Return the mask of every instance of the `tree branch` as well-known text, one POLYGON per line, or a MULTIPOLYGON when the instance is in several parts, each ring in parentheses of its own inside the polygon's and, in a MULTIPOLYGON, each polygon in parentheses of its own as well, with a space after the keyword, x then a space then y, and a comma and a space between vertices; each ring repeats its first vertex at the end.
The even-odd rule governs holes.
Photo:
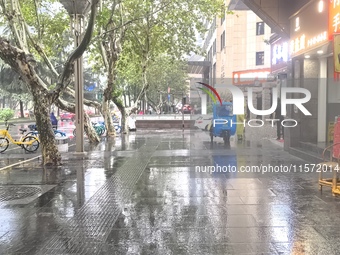
POLYGON ((82 56, 86 49, 89 44, 92 37, 97 10, 97 5, 99 1, 100 0, 92 0, 90 17, 86 31, 82 40, 80 44, 73 52, 69 57, 64 66, 64 69, 58 80, 57 85, 54 91, 56 98, 60 93, 60 92, 68 86, 68 82, 66 81, 70 80, 70 77, 73 70, 73 64, 75 60, 82 56))
MULTIPOLYGON (((0 58, 14 70, 19 74, 22 80, 29 84, 34 85, 39 84, 38 90, 44 93, 44 96, 47 96, 47 87, 37 74, 27 59, 26 53, 22 50, 10 44, 10 42, 4 38, 0 36, 0 58)), ((33 92, 30 85, 28 87, 33 95, 33 92)))
POLYGON ((38 5, 37 0, 34 0, 35 11, 37 20, 37 23, 38 27, 37 25, 38 33, 38 38, 41 39, 41 27, 40 16, 38 12, 38 5))
MULTIPOLYGON (((83 100, 83 102, 84 104, 91 107, 100 108, 101 106, 102 105, 98 102, 86 99, 85 97, 83 100)), ((67 87, 64 92, 73 97, 74 99, 75 97, 75 91, 69 87, 67 87)))

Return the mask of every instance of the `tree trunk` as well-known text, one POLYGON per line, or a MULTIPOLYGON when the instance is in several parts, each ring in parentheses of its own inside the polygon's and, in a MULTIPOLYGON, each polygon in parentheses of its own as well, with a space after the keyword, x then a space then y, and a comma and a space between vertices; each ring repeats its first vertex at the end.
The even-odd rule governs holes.
POLYGON ((24 115, 23 103, 20 99, 19 104, 20 108, 20 112, 21 118, 22 118, 26 117, 24 115))
POLYGON ((92 125, 91 121, 87 113, 85 111, 84 113, 84 128, 90 142, 91 143, 96 143, 100 142, 100 140, 95 130, 92 125))
POLYGON ((42 150, 42 159, 44 165, 61 165, 61 156, 55 143, 55 137, 53 132, 52 127, 51 121, 49 115, 50 101, 49 103, 48 97, 41 96, 40 93, 33 93, 34 106, 34 110, 36 121, 37 126, 39 134, 39 138, 42 150))
POLYGON ((123 94, 124 100, 124 105, 127 106, 128 105, 127 102, 127 96, 125 92, 124 91, 124 96, 123 94))
POLYGON ((15 100, 11 100, 11 104, 12 108, 10 109, 16 109, 17 107, 17 101, 15 100))
POLYGON ((131 90, 132 89, 128 88, 128 104, 125 106, 131 107, 131 90))
POLYGON ((114 102, 117 106, 121 113, 122 119, 121 118, 121 123, 122 133, 126 134, 127 133, 129 132, 128 124, 127 120, 127 116, 129 116, 129 112, 127 112, 127 110, 118 99, 116 102, 114 98, 114 102))
POLYGON ((110 108, 110 100, 107 100, 104 96, 104 99, 102 107, 102 114, 103 116, 106 129, 106 136, 108 137, 112 137, 116 136, 115 128, 113 122, 111 113, 110 108))
POLYGON ((141 65, 142 65, 142 88, 135 101, 133 106, 132 107, 132 111, 134 112, 138 106, 139 101, 141 103, 141 107, 140 107, 144 112, 145 114, 145 97, 143 101, 142 96, 146 96, 146 92, 149 86, 148 80, 147 77, 147 68, 148 60, 148 56, 147 52, 144 56, 144 60, 143 58, 141 65))

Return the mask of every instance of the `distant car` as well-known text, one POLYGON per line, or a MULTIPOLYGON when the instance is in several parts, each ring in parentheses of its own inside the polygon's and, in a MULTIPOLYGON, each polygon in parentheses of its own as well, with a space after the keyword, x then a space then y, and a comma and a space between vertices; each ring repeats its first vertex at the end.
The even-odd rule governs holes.
POLYGON ((136 131, 136 121, 134 117, 130 116, 127 118, 128 123, 129 131, 136 131))
POLYGON ((203 116, 199 116, 195 121, 195 122, 194 126, 202 130, 208 130, 209 123, 210 124, 211 124, 213 116, 211 115, 201 115, 203 116))
POLYGON ((75 115, 76 114, 67 112, 65 113, 60 114, 60 120, 62 121, 66 120, 67 121, 69 120, 74 121, 75 119, 75 115))
MULTIPOLYGON (((23 113, 25 118, 34 117, 34 112, 31 110, 24 110, 23 113)), ((16 114, 17 117, 20 118, 21 118, 21 113, 19 110, 16 114)))
POLYGON ((91 116, 95 115, 94 111, 90 109, 84 111, 86 112, 89 116, 91 116))
POLYGON ((185 104, 183 107, 183 113, 186 114, 191 114, 192 110, 192 108, 189 104, 185 104))

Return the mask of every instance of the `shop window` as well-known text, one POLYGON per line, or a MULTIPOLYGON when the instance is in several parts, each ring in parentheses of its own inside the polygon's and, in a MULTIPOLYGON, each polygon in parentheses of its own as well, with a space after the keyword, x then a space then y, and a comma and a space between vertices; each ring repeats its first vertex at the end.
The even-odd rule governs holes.
POLYGON ((256 35, 264 35, 264 22, 257 22, 256 25, 256 35))
POLYGON ((257 67, 259 65, 264 65, 264 51, 260 51, 262 52, 256 52, 256 63, 257 67))

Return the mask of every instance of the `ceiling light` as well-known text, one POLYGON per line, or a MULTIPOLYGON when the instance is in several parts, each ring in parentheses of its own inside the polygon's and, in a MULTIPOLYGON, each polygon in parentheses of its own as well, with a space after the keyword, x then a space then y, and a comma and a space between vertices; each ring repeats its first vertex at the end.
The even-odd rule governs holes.
POLYGON ((323 12, 324 8, 324 1, 322 0, 320 0, 318 6, 318 10, 320 13, 323 12))
POLYGON ((305 55, 305 58, 308 59, 310 58, 310 55, 305 55))
POLYGON ((317 54, 323 54, 323 50, 319 50, 318 49, 317 54))

